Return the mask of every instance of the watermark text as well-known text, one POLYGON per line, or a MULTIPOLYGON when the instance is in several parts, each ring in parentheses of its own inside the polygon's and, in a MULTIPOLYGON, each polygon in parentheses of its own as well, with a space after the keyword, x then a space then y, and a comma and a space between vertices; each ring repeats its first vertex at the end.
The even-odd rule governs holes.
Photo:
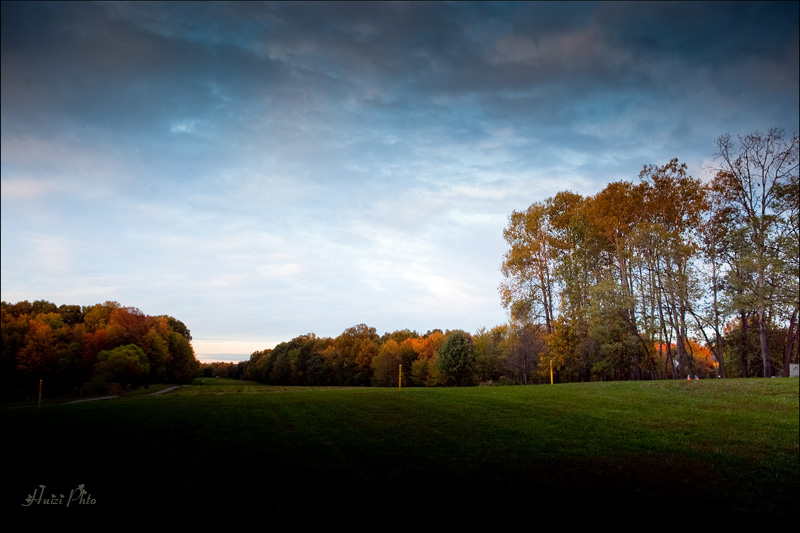
POLYGON ((27 507, 34 505, 64 505, 69 508, 72 505, 92 505, 96 504, 96 499, 84 488, 85 484, 80 484, 76 488, 71 489, 67 497, 62 493, 57 494, 49 491, 50 495, 47 497, 46 485, 41 485, 25 498, 25 503, 20 505, 27 507))

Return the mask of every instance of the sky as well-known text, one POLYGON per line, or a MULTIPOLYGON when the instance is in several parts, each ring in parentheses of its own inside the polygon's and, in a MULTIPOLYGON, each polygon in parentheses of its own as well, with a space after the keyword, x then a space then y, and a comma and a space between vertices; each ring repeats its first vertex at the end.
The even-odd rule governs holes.
POLYGON ((708 179, 714 164, 715 141, 721 134, 743 135, 777 126, 792 134, 798 131, 798 2, 739 2, 586 2, 353 2, 201 3, 179 2, 2 2, 1 300, 88 305, 113 300, 151 315, 173 315, 189 327, 200 361, 247 360, 250 354, 309 332, 331 338, 362 322, 382 332, 489 328, 508 321, 497 291, 506 244, 502 236, 510 214, 565 190, 591 196, 615 180, 637 181, 641 168, 678 158, 695 178, 708 179))

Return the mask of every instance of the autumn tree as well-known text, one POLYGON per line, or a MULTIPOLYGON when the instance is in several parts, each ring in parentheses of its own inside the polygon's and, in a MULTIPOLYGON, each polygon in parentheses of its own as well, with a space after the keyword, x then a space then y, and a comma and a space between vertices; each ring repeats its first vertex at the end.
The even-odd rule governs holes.
MULTIPOLYGON (((753 308, 757 316, 764 377, 772 376, 768 339, 773 302, 782 300, 779 285, 797 282, 797 271, 787 267, 786 258, 780 251, 787 246, 781 237, 788 233, 785 228, 786 222, 793 219, 786 214, 798 200, 786 201, 791 196, 792 184, 797 182, 798 168, 798 137, 787 138, 781 128, 771 128, 767 133, 757 132, 734 138, 727 133, 716 140, 718 150, 715 156, 719 164, 713 184, 729 206, 735 209, 736 215, 732 220, 747 247, 739 257, 731 279, 732 289, 737 292, 740 308, 753 308), (783 277, 788 272, 789 280, 783 277)), ((742 329, 748 323, 743 316, 742 329)))
POLYGON ((18 369, 18 356, 26 341, 26 337, 29 326, 29 314, 19 306, 2 302, 0 309, 0 392, 3 400, 9 400, 19 395, 24 388, 18 369))
POLYGON ((513 323, 540 325, 546 331, 547 357, 564 376, 586 380, 588 370, 593 379, 642 379, 685 376, 695 371, 697 362, 691 336, 703 337, 719 376, 727 375, 727 353, 739 358, 736 371, 746 378, 756 367, 767 375, 773 375, 772 364, 786 368, 796 355, 798 340, 798 168, 798 137, 788 138, 776 127, 766 134, 756 133, 734 140, 729 134, 718 138, 716 177, 708 187, 688 174, 686 165, 674 159, 662 165, 646 165, 637 184, 622 180, 612 182, 589 198, 567 191, 534 203, 525 211, 513 211, 503 235, 509 246, 500 268, 505 278, 498 291, 513 323), (748 329, 758 330, 761 358, 756 366, 747 355, 748 329), (738 341, 725 330, 728 316, 739 315, 738 341), (779 356, 771 347, 778 331, 786 340, 779 356), (729 350, 731 341, 740 345, 729 350))
POLYGON ((552 333, 546 337, 547 349, 546 363, 549 371, 550 363, 556 374, 565 381, 591 381, 591 365, 589 359, 581 348, 586 348, 591 341, 587 335, 582 335, 575 326, 576 322, 563 315, 555 320, 552 333))
POLYGON ((543 203, 534 203, 524 212, 513 211, 509 219, 509 223, 502 234, 509 246, 501 266, 501 271, 505 279, 499 287, 503 306, 508 309, 513 319, 532 324, 542 319, 549 332, 554 315, 553 288, 553 276, 554 262, 550 242, 549 222, 546 207, 543 203))
POLYGON ((410 343, 416 354, 416 358, 412 363, 411 369, 412 383, 419 386, 435 386, 443 384, 445 380, 438 368, 437 363, 439 350, 445 339, 444 333, 440 330, 434 330, 426 333, 424 337, 411 340, 410 343))
POLYGON ((124 307, 114 301, 87 307, 72 305, 57 305, 43 300, 37 300, 32 304, 26 301, 15 304, 2 303, 2 336, 3 398, 24 396, 25 391, 30 391, 39 379, 45 380, 47 390, 53 394, 71 393, 95 376, 99 354, 106 352, 105 356, 118 347, 132 345, 143 351, 147 361, 148 373, 140 382, 165 381, 189 382, 199 368, 191 346, 189 332, 183 323, 169 317, 151 317, 132 307, 124 307))
MULTIPOLYGON (((675 335, 679 367, 684 374, 687 358, 685 348, 688 337, 687 315, 691 312, 698 297, 695 288, 694 258, 699 245, 700 226, 708 206, 707 194, 701 182, 688 175, 686 165, 674 159, 662 166, 647 165, 640 174, 644 212, 639 226, 640 232, 648 236, 643 241, 644 255, 651 257, 650 267, 655 269, 655 286, 650 286, 657 292, 656 299, 665 313, 659 314, 659 318, 666 316, 666 321, 675 335)), ((649 351, 653 344, 643 340, 641 345, 649 351)), ((641 313, 646 316, 646 308, 641 313)))
POLYGON ((196 358, 193 348, 189 341, 181 333, 171 332, 169 340, 170 363, 167 368, 167 381, 174 383, 189 384, 199 369, 199 363, 196 358))
POLYGON ((587 214, 590 200, 570 191, 561 191, 553 197, 546 200, 548 218, 550 222, 551 237, 550 244, 557 261, 554 272, 560 293, 556 299, 560 315, 574 321, 575 330, 585 331, 589 301, 589 290, 595 281, 593 274, 595 261, 589 244, 593 228, 587 214))
POLYGON ((48 374, 54 373, 57 369, 57 348, 55 335, 52 326, 45 321, 38 318, 35 318, 29 321, 23 345, 18 354, 17 367, 23 374, 40 379, 48 374))
POLYGON ((164 382, 167 378, 167 372, 173 361, 172 355, 170 352, 170 336, 174 333, 166 316, 155 317, 150 321, 149 326, 140 340, 140 346, 145 352, 148 358, 150 365, 149 382, 164 382))
POLYGON ((334 340, 338 366, 337 370, 339 385, 369 385, 372 377, 372 360, 378 354, 380 338, 375 329, 364 324, 359 324, 346 330, 334 340))

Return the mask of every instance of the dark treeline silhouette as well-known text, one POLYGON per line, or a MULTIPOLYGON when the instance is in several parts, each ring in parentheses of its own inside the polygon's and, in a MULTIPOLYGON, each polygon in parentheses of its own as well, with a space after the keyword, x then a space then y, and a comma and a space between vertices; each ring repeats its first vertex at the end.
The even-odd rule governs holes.
POLYGON ((227 362, 215 362, 207 363, 201 362, 198 374, 198 377, 209 378, 243 379, 245 371, 249 361, 241 361, 237 363, 227 362))

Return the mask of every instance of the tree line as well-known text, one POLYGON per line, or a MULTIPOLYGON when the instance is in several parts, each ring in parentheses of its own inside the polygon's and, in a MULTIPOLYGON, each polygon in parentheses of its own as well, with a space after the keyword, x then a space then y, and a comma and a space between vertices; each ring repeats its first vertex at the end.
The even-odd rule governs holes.
POLYGON ((39 380, 44 380, 49 395, 78 395, 84 392, 92 393, 154 383, 189 383, 200 368, 190 342, 192 337, 185 324, 171 316, 149 316, 134 307, 124 307, 117 302, 107 302, 90 306, 60 305, 43 300, 31 302, 26 300, 12 304, 4 301, 0 304, 0 321, 3 356, 0 360, 0 392, 4 401, 26 398, 37 390, 39 380))
POLYGON ((798 361, 798 137, 787 138, 780 128, 735 138, 728 134, 717 138, 712 180, 707 184, 687 174, 687 166, 675 159, 661 166, 647 165, 640 173, 638 182, 615 181, 591 197, 565 191, 511 214, 503 236, 510 247, 503 258, 500 296, 513 321, 536 325, 544 331, 546 346, 539 357, 552 365, 563 380, 684 378, 698 373, 699 360, 710 353, 716 376, 788 375, 790 363, 798 361))
MULTIPOLYGON (((423 334, 406 329, 378 335, 375 328, 362 324, 347 329, 335 338, 319 337, 313 333, 302 335, 268 349, 254 352, 247 361, 236 363, 204 363, 201 369, 202 376, 250 380, 271 385, 320 386, 375 386, 396 387, 402 382, 402 386, 434 387, 439 386, 504 385, 547 383, 551 380, 547 358, 553 338, 542 325, 513 322, 470 333, 462 330, 433 330, 423 334)), ((716 375, 713 356, 706 347, 690 341, 694 355, 694 372, 704 378, 716 375)), ((565 382, 568 377, 562 373, 557 379, 565 382)))
POLYGON ((472 334, 462 330, 433 330, 422 334, 406 329, 378 335, 375 328, 360 324, 346 330, 336 338, 320 337, 310 333, 279 344, 273 348, 254 352, 245 364, 212 364, 205 369, 206 375, 246 379, 274 385, 398 386, 402 380, 402 386, 462 386, 482 384, 528 384, 542 381, 545 375, 537 372, 539 355, 546 346, 544 333, 539 327, 531 325, 514 326, 507 324, 496 326, 490 330, 483 328, 472 334))

